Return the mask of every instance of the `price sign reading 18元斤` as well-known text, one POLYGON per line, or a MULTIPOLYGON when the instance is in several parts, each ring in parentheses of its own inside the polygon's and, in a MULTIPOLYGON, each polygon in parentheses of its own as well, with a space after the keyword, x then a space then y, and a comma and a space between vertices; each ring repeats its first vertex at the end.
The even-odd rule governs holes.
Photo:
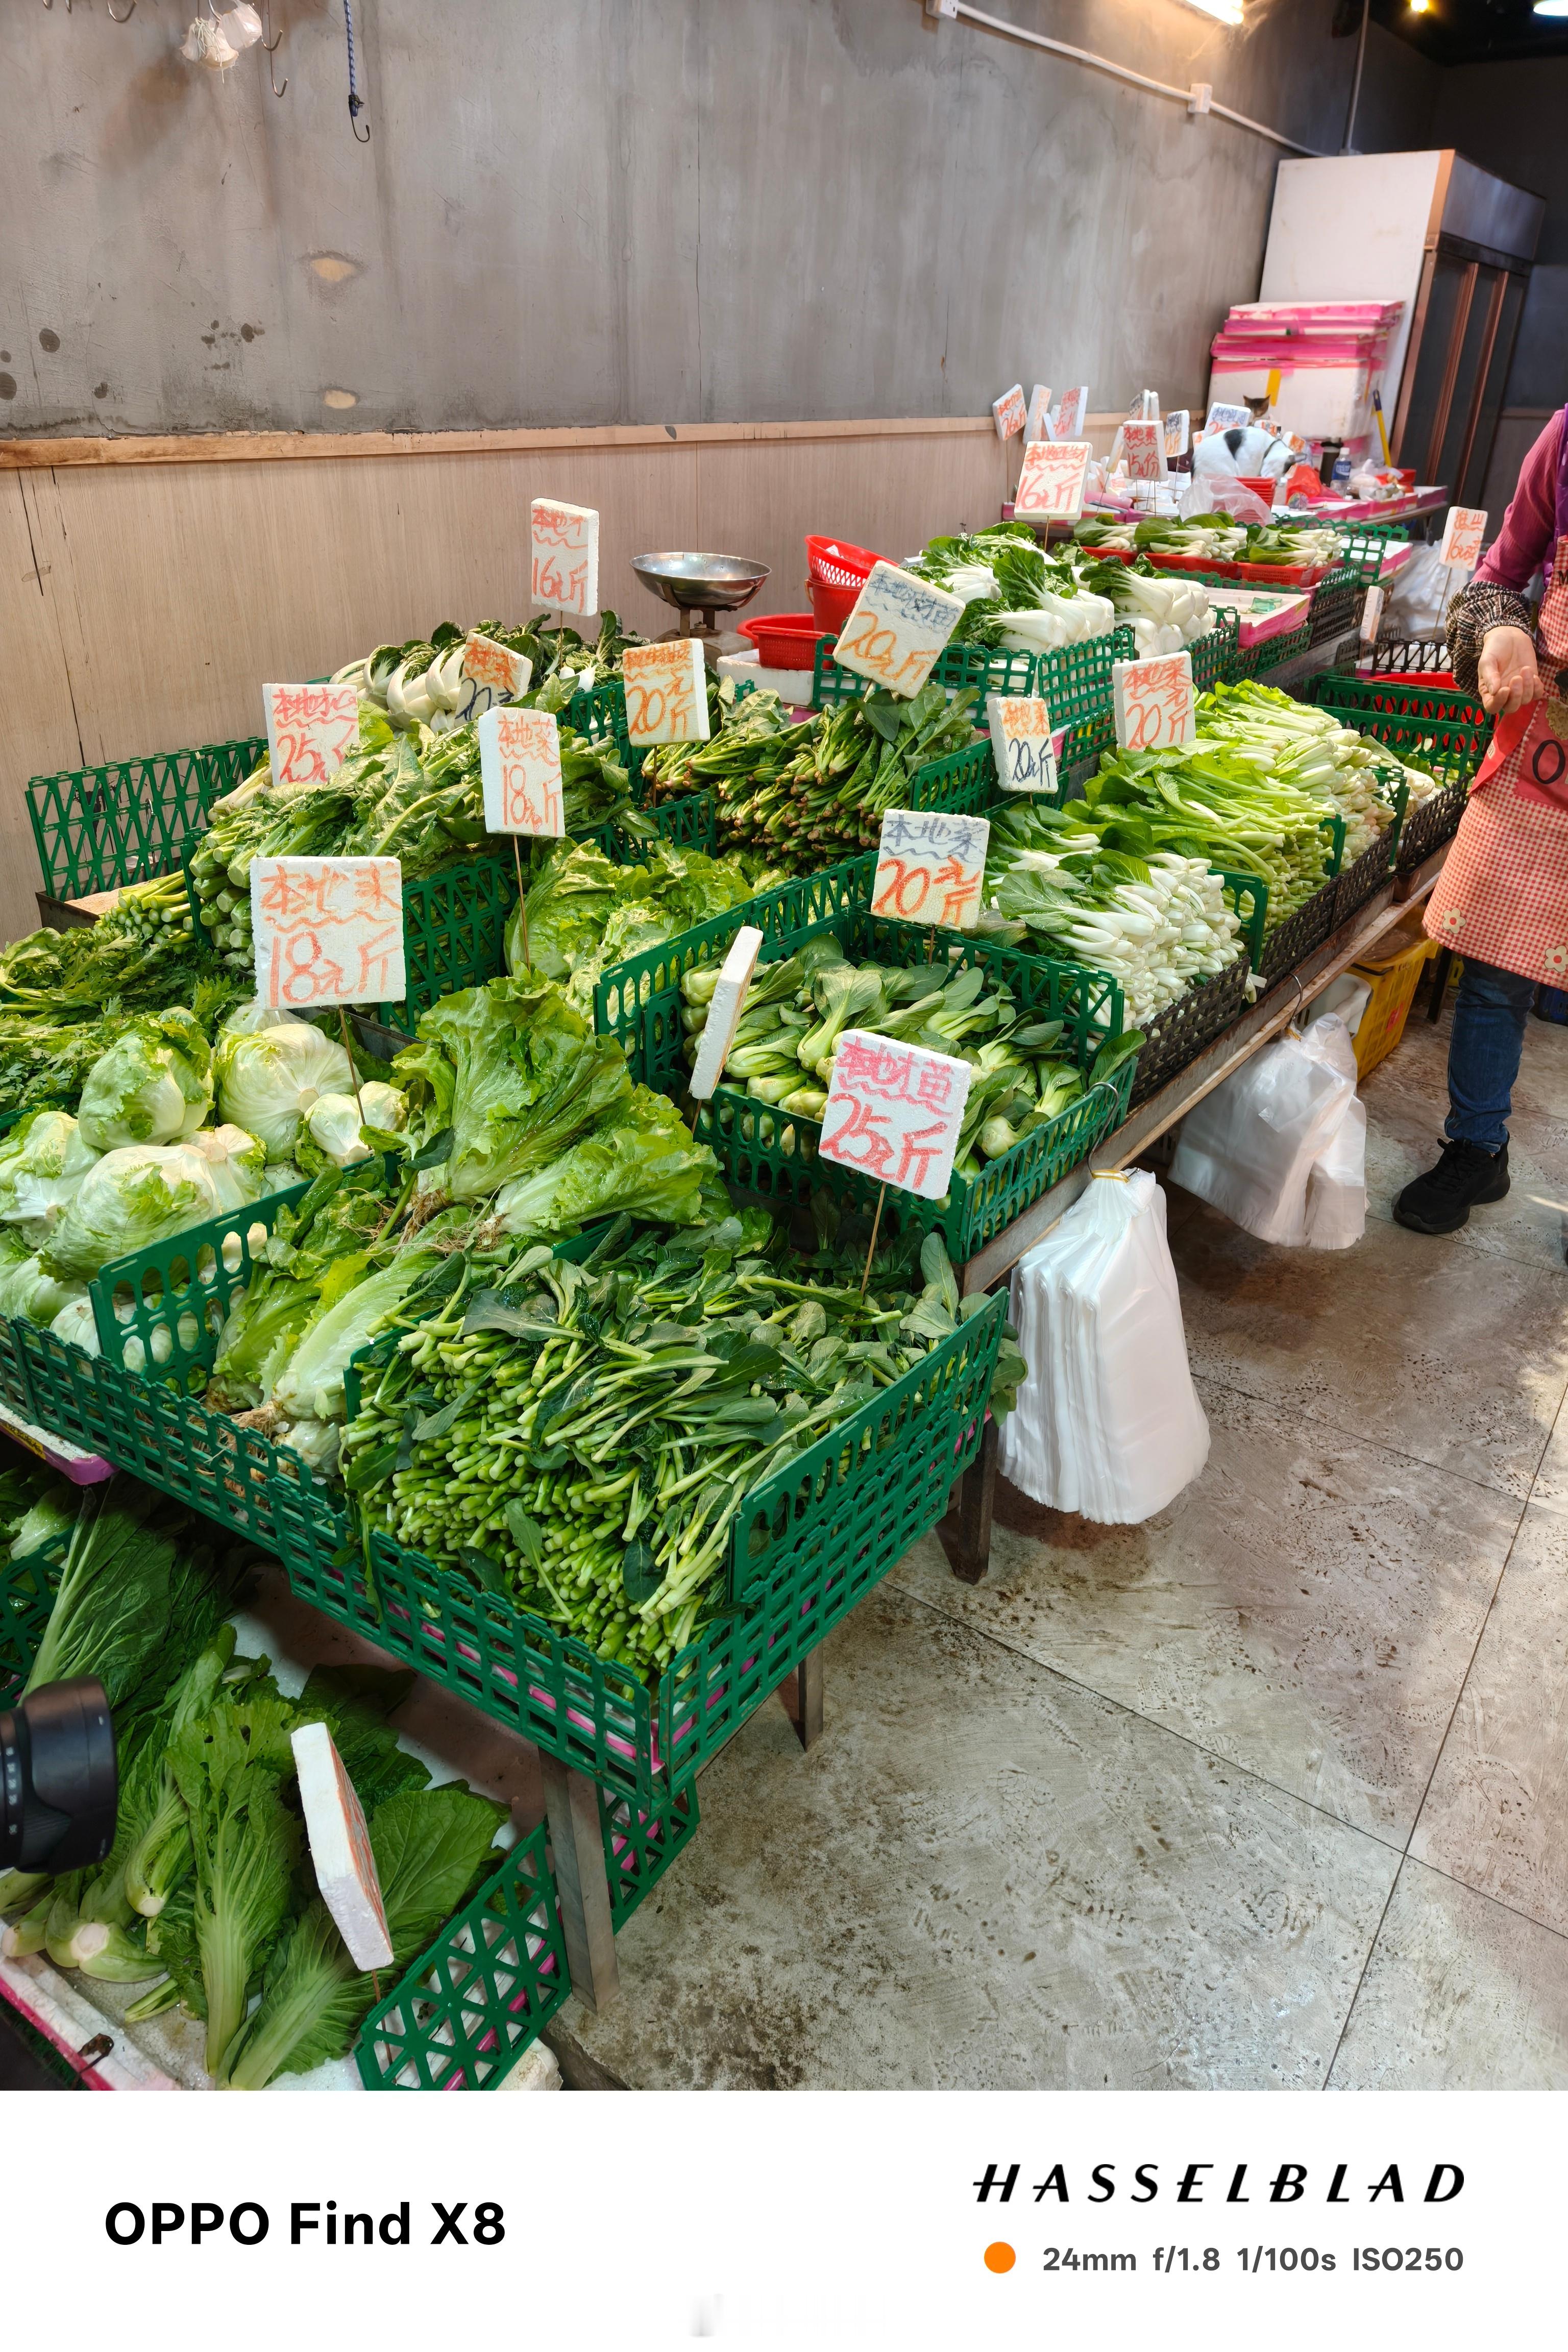
POLYGON ((1027 412, 1021 384, 1016 384, 993 403, 993 415, 998 436, 1005 441, 1025 431, 1027 412))
POLYGON ((1465 509, 1455 505, 1448 511, 1440 549, 1440 561, 1444 565, 1472 569, 1479 560, 1482 541, 1488 519, 1488 510, 1465 509))
POLYGON ((299 1011, 312 1005, 400 1003, 406 995, 401 866, 397 858, 371 856, 256 856, 250 865, 250 886, 258 1000, 268 1005, 299 1011))
POLYGON ((676 741, 708 740, 710 733, 705 664, 701 646, 696 638, 681 638, 626 648, 621 659, 630 741, 635 745, 652 745, 676 741))
POLYGON ((1026 445, 1014 503, 1015 515, 1021 519, 1043 519, 1075 521, 1081 516, 1087 471, 1092 455, 1090 445, 1080 440, 1031 441, 1026 445))
POLYGON ((969 1063, 883 1036, 850 1030, 840 1035, 835 1055, 818 1149, 822 1158, 882 1183, 925 1199, 940 1200, 949 1189, 972 1074, 969 1063))
POLYGON ((353 685, 263 684, 262 690, 271 776, 274 785, 324 782, 339 768, 357 735, 359 698, 353 685))
POLYGON ((531 505, 531 592, 533 603, 561 612, 584 616, 598 612, 598 562, 599 518, 597 510, 538 498, 531 505))
POLYGON ((998 779, 1004 791, 1036 793, 1054 793, 1058 782, 1058 768, 1048 704, 1040 697, 1014 697, 993 694, 987 698, 989 723, 998 779))
POLYGON ((833 651, 837 663, 904 698, 912 698, 925 682, 963 614, 964 601, 880 559, 875 563, 833 651))
POLYGON ((1058 439, 1070 440, 1083 432, 1088 411, 1089 387, 1084 385, 1065 391, 1058 406, 1054 421, 1055 435, 1058 439))
POLYGON ((489 833, 552 838, 563 835, 563 803, 558 723, 553 712, 503 707, 486 711, 478 723, 485 824, 489 833))
POLYGON ((874 915, 964 931, 976 928, 989 830, 988 820, 962 814, 892 810, 883 815, 872 890, 871 910, 874 915))
POLYGON ((1196 732, 1191 656, 1186 651, 1140 660, 1112 663, 1112 673, 1116 741, 1121 749, 1148 751, 1192 741, 1196 732))

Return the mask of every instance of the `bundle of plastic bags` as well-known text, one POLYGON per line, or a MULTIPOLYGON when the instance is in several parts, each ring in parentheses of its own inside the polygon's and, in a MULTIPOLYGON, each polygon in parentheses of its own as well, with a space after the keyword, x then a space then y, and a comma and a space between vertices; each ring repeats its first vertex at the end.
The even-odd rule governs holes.
POLYGON ((1209 1427, 1191 1381, 1176 1280, 1166 1239, 1164 1197, 1152 1174, 1137 1171, 1124 1177, 1097 1178, 1042 1243, 1024 1256, 1014 1275, 1012 1310, 1029 1373, 1001 1431, 1000 1465, 1009 1482, 1038 1502, 1106 1524, 1142 1522, 1163 1507, 1203 1469, 1209 1451, 1209 1427))
POLYGON ((1302 1036, 1292 1032, 1254 1057, 1186 1115, 1170 1171, 1172 1181, 1206 1202, 1262 1241, 1290 1246, 1347 1248, 1362 1239, 1365 1216, 1365 1111, 1356 1094, 1357 1070, 1350 1030, 1341 1015, 1331 1013, 1314 1021, 1302 1036))

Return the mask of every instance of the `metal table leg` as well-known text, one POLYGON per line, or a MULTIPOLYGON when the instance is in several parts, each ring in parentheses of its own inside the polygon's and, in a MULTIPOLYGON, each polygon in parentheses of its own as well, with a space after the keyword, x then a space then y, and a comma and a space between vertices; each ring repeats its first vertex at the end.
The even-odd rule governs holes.
POLYGON ((804 1748, 808 1750, 823 1734, 824 1683, 821 1643, 809 1651, 797 1666, 778 1686, 778 1696, 804 1748))
POLYGON ((554 1872, 573 1991, 588 2008, 602 2010, 618 1999, 618 1976, 597 1789, 594 1781, 542 1749, 540 1754, 554 1872))
POLYGON ((1429 1024, 1436 1024, 1440 1018, 1453 961, 1453 951, 1445 947, 1439 949, 1431 964, 1431 992, 1426 1017, 1429 1024))
POLYGON ((935 1528, 955 1577, 974 1585, 986 1574, 989 1564, 998 1454, 998 1428, 994 1419, 986 1416, 977 1459, 956 1483, 948 1513, 935 1528))

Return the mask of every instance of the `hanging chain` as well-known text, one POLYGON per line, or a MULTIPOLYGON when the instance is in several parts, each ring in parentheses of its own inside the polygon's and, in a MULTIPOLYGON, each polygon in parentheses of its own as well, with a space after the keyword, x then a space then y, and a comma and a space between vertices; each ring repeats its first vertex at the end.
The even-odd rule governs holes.
POLYGON ((358 119, 365 104, 358 90, 352 0, 344 0, 344 9, 347 48, 349 84, 348 108, 354 137, 361 143, 368 143, 371 136, 370 126, 366 124, 363 140, 358 128, 358 119))

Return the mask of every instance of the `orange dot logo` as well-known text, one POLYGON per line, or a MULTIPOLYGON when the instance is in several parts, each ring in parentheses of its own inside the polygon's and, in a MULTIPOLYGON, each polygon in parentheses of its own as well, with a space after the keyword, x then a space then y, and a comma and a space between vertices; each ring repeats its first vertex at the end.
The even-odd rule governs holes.
POLYGON ((1016 2257, 1013 2246, 1002 2242, 996 2242, 986 2248, 984 2257, 985 2267, 994 2273, 1002 2274, 1010 2271, 1015 2265, 1016 2257))

